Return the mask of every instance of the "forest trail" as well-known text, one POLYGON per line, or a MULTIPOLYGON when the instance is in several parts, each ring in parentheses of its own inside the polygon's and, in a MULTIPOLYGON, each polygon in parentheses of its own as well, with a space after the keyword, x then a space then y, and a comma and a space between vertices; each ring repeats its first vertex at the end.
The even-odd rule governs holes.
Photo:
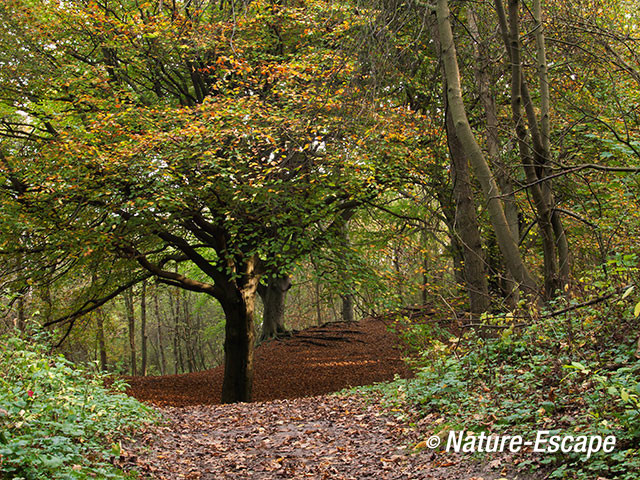
POLYGON ((424 438, 419 431, 385 412, 376 402, 369 402, 362 396, 325 395, 267 402, 159 408, 168 423, 150 428, 130 444, 126 444, 118 465, 128 471, 134 469, 144 478, 164 480, 276 480, 280 479, 391 480, 490 480, 504 477, 503 462, 489 466, 461 461, 456 455, 414 449, 415 444, 424 438))
POLYGON ((509 462, 492 462, 491 466, 461 461, 456 455, 415 449, 416 444, 427 438, 432 418, 411 427, 371 398, 355 395, 325 395, 349 386, 364 385, 391 379, 396 375, 408 377, 411 373, 402 360, 403 353, 396 335, 388 329, 388 322, 382 319, 369 319, 353 324, 337 323, 307 329, 285 339, 268 342, 256 350, 255 402, 217 406, 222 378, 222 368, 186 375, 130 378, 131 394, 158 407, 166 423, 146 429, 134 442, 125 445, 119 463, 126 470, 136 469, 144 478, 167 480, 270 479, 402 480, 452 479, 457 480, 490 480, 504 477, 503 467, 509 462))
MULTIPOLYGON (((411 376, 411 372, 403 361, 404 352, 396 335, 389 330, 390 321, 378 318, 369 318, 355 323, 334 323, 310 328, 297 332, 293 336, 270 341, 256 348, 255 360, 254 401, 261 401, 305 397, 330 393, 347 387, 365 385, 393 379, 396 374, 404 378, 411 376)), ((223 366, 209 370, 187 374, 144 377, 129 377, 125 379, 131 386, 128 393, 142 401, 160 406, 206 405, 219 403, 223 376, 223 366)))

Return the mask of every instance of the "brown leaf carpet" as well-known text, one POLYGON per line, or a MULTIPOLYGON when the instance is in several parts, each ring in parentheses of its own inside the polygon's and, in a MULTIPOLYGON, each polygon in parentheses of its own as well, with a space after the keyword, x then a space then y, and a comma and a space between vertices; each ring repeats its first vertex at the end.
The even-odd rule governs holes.
MULTIPOLYGON (((269 341, 258 347, 255 354, 253 400, 258 401, 304 397, 334 392, 350 386, 366 385, 393 379, 395 374, 408 378, 411 373, 402 360, 403 354, 397 338, 388 328, 389 321, 370 318, 356 323, 337 323, 311 328, 298 332, 291 337, 269 341)), ((224 367, 220 366, 210 370, 188 374, 145 377, 130 377, 126 379, 130 386, 128 393, 140 400, 158 405, 181 406, 219 404, 224 367)))
MULTIPOLYGON (((256 352, 254 395, 257 402, 218 406, 222 368, 184 375, 140 378, 130 378, 130 393, 142 400, 157 406, 164 419, 163 424, 149 427, 123 446, 122 455, 113 461, 126 472, 135 471, 144 479, 175 480, 278 480, 282 479, 389 480, 488 480, 504 477, 510 462, 497 461, 478 463, 462 459, 456 455, 412 448, 421 440, 425 440, 432 429, 428 418, 416 427, 410 427, 374 400, 360 395, 323 395, 350 386, 368 384, 410 374, 402 361, 397 339, 382 320, 369 319, 355 324, 336 324, 308 329, 289 338, 265 343, 256 352)), ((509 476, 511 480, 537 477, 509 476)))

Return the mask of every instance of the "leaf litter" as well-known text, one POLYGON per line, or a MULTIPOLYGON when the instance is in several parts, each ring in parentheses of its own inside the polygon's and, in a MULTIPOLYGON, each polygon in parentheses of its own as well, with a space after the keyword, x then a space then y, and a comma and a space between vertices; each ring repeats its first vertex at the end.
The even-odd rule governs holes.
MULTIPOLYGON (((381 319, 368 319, 355 324, 340 323, 311 328, 287 338, 266 343, 256 350, 255 402, 219 406, 219 390, 222 379, 222 368, 184 375, 129 378, 131 395, 156 406, 166 421, 148 428, 123 446, 120 457, 113 460, 127 471, 135 470, 144 478, 167 480, 269 479, 404 480, 450 479, 455 480, 492 480, 505 478, 507 472, 495 458, 477 462, 446 452, 413 448, 424 439, 423 429, 409 426, 405 417, 393 415, 374 398, 355 394, 327 395, 346 387, 369 384, 392 379, 396 375, 408 377, 412 374, 402 360, 397 338, 387 327, 389 323, 381 319)), ((510 475, 508 480, 536 477, 510 475)))

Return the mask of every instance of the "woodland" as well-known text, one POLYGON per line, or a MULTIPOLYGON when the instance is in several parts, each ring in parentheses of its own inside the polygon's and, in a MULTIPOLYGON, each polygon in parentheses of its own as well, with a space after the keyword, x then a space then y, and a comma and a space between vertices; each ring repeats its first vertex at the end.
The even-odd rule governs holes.
POLYGON ((274 428, 273 418, 304 420, 304 432, 320 432, 316 442, 266 460, 257 453, 245 478, 515 478, 636 479, 640 477, 640 4, 631 0, 4 0, 0 1, 0 473, 9 478, 238 478, 238 459, 254 453, 255 428, 274 428), (455 457, 425 451, 424 438, 453 431, 529 433, 538 429, 564 434, 616 435, 615 453, 455 457), (224 436, 235 450, 209 470, 175 470, 163 452, 189 449, 178 438, 199 438, 202 425, 224 436), (158 376, 181 395, 178 379, 216 369, 220 382, 199 382, 198 402, 173 403, 139 393, 158 376), (283 378, 295 383, 314 376, 302 365, 315 355, 333 366, 331 387, 359 386, 340 395, 299 385, 280 396, 273 394, 283 378), (328 450, 330 437, 355 441, 352 464, 330 467, 297 458, 304 449, 328 450), (348 355, 368 355, 364 364, 396 361, 389 342, 395 343, 408 367, 394 364, 374 379, 348 355), (153 454, 127 446, 137 436, 155 440, 153 454), (344 416, 341 427, 323 425, 323 417, 344 416), (377 461, 360 441, 381 447, 377 461), (338 342, 334 359, 324 348, 338 342), (409 454, 393 450, 404 441, 409 454))

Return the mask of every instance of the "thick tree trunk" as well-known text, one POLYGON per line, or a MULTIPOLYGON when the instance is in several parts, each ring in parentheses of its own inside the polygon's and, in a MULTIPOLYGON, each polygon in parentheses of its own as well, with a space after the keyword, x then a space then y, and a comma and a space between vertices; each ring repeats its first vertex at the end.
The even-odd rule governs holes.
MULTIPOLYGON (((354 295, 352 290, 353 286, 353 282, 349 281, 348 289, 340 295, 341 301, 341 317, 342 321, 350 323, 355 321, 354 310, 354 295)), ((347 218, 340 217, 337 223, 339 231, 339 237, 346 252, 350 251, 349 224, 349 219, 347 218)))
POLYGON ((225 355, 225 367, 221 399, 222 403, 249 402, 252 398, 253 374, 253 358, 255 341, 253 320, 254 314, 255 297, 257 285, 235 292, 234 298, 221 302, 226 318, 224 351, 225 355))
POLYGON ((314 286, 316 314, 316 321, 317 325, 321 325, 323 319, 322 315, 321 294, 321 289, 320 280, 317 276, 314 281, 314 286))
POLYGON ((483 191, 489 215, 502 255, 509 270, 522 289, 529 295, 538 296, 538 286, 529 273, 522 260, 517 244, 513 239, 499 196, 500 192, 484 155, 475 138, 470 126, 463 101, 460 83, 460 76, 450 20, 450 14, 447 0, 438 0, 436 9, 438 22, 438 26, 447 86, 447 93, 455 130, 466 156, 472 165, 483 191))
POLYGON ((262 332, 261 330, 260 342, 288 333, 284 325, 284 319, 286 294, 291 286, 291 281, 288 275, 283 276, 270 280, 267 286, 261 285, 257 288, 264 307, 263 313, 262 332))
POLYGON ((249 402, 252 398, 253 374, 253 362, 255 342, 254 315, 256 297, 261 274, 261 261, 255 256, 244 261, 241 265, 235 264, 232 268, 237 274, 236 278, 227 280, 220 285, 223 292, 217 297, 225 313, 225 341, 224 345, 225 361, 225 366, 221 398, 222 403, 249 402))
POLYGON ((341 310, 341 315, 342 321, 351 323, 355 321, 354 308, 354 302, 352 294, 340 295, 342 303, 341 310))

